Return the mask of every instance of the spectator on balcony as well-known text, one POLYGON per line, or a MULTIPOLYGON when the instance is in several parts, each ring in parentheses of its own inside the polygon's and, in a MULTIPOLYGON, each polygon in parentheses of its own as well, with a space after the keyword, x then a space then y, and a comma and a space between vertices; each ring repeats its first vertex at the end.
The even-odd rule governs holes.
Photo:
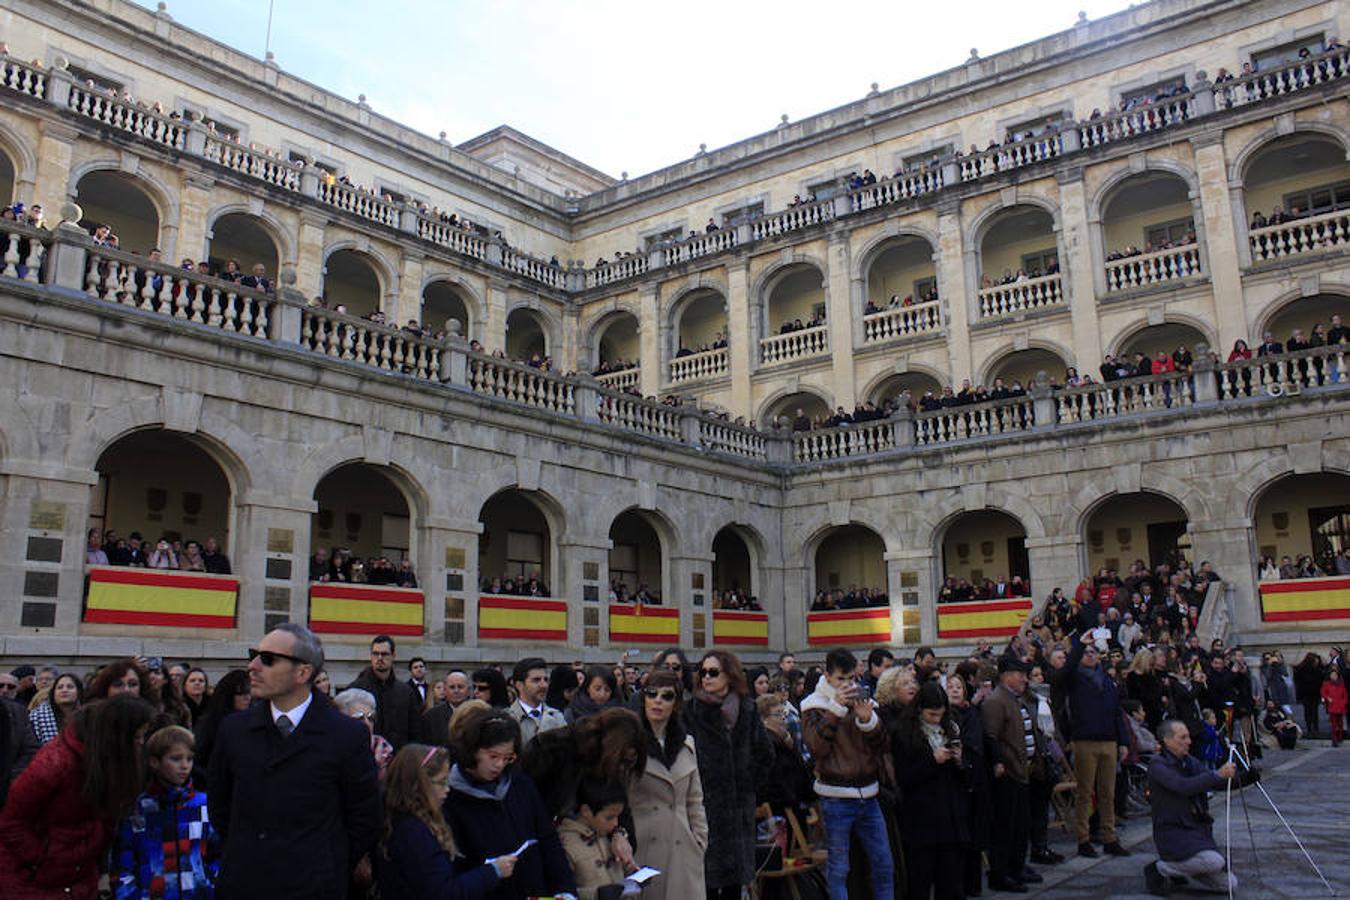
POLYGON ((244 275, 237 260, 233 258, 228 258, 225 262, 223 270, 217 275, 220 279, 234 283, 240 283, 244 275))
POLYGON ((97 528, 88 530, 86 561, 88 565, 110 565, 109 557, 105 550, 102 532, 97 528))
POLYGON ((201 546, 196 540, 190 540, 185 543, 183 552, 179 557, 178 568, 183 571, 202 572, 207 571, 201 551, 201 546))
POLYGON ((261 263, 254 263, 251 274, 242 276, 239 280, 241 286, 248 287, 269 294, 274 292, 273 282, 266 275, 266 267, 261 263))
POLYGON ((162 537, 157 543, 154 550, 147 556, 146 567, 154 569, 175 569, 179 568, 178 558, 167 538, 162 537))
POLYGON ((705 233, 711 233, 719 231, 720 228, 713 217, 710 217, 704 229, 705 233))
POLYGON ((1174 373, 1177 367, 1172 357, 1167 354, 1166 351, 1159 350, 1155 356, 1151 363, 1151 374, 1167 374, 1174 373))

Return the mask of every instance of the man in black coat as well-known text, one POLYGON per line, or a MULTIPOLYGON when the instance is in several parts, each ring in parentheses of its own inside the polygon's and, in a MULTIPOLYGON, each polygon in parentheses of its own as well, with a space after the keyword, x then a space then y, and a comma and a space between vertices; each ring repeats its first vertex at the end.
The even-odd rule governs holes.
POLYGON ((338 712, 326 698, 313 691, 312 682, 323 665, 323 646, 305 626, 287 623, 268 633, 249 657, 249 684, 255 702, 249 710, 228 716, 221 723, 210 762, 209 817, 222 839, 222 862, 216 886, 218 899, 277 897, 337 900, 345 899, 352 868, 376 843, 382 818, 377 775, 365 725, 338 712))
POLYGON ((413 688, 396 677, 394 667, 396 650, 394 641, 389 635, 379 635, 371 642, 370 657, 371 664, 348 687, 367 690, 376 698, 377 706, 374 731, 389 741, 395 751, 399 750, 419 733, 417 729, 423 706, 421 699, 413 688))
POLYGON ((1225 871, 1225 861, 1214 840, 1206 798, 1207 792, 1221 789, 1237 772, 1231 760, 1213 772, 1190 754, 1191 736, 1185 723, 1175 720, 1161 722, 1158 735, 1164 750, 1153 757, 1148 769, 1154 840, 1160 859, 1145 866, 1145 878, 1150 893, 1163 895, 1170 886, 1166 880, 1173 878, 1186 879, 1189 887, 1221 892, 1236 886, 1236 879, 1225 871))
MULTIPOLYGON (((40 747, 30 722, 27 710, 20 704, 7 698, 0 698, 0 807, 3 807, 10 786, 33 759, 40 747)), ((16 681, 12 675, 4 675, 5 679, 12 683, 16 681)))

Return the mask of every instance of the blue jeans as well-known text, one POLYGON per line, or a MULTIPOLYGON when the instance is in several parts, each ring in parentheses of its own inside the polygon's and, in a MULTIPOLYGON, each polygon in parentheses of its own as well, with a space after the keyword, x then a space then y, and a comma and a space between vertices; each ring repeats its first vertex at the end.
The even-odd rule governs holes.
POLYGON ((874 899, 894 900, 894 867, 884 820, 876 797, 867 800, 822 798, 821 805, 825 828, 828 854, 826 873, 830 900, 848 900, 847 885, 851 836, 856 832, 868 858, 874 899))

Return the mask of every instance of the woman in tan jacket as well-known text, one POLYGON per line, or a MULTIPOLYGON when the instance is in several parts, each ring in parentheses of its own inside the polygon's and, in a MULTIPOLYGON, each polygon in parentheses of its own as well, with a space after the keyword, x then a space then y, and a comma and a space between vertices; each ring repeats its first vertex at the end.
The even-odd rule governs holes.
POLYGON ((643 900, 680 900, 705 897, 704 855, 709 835, 693 739, 687 736, 681 724, 682 686, 674 673, 659 670, 652 674, 641 694, 641 716, 648 743, 647 763, 644 774, 629 787, 629 800, 636 830, 636 861, 663 872, 646 885, 643 900))

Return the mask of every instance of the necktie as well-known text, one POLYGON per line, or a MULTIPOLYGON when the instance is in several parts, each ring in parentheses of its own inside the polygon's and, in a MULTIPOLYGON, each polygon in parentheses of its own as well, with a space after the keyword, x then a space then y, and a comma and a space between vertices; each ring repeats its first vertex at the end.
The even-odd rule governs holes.
POLYGON ((294 725, 288 717, 283 714, 277 718, 276 725, 283 738, 288 738, 294 729, 294 725))
POLYGON ((542 711, 539 709, 535 709, 530 711, 529 715, 533 718, 537 720, 541 719, 542 715, 542 711))

